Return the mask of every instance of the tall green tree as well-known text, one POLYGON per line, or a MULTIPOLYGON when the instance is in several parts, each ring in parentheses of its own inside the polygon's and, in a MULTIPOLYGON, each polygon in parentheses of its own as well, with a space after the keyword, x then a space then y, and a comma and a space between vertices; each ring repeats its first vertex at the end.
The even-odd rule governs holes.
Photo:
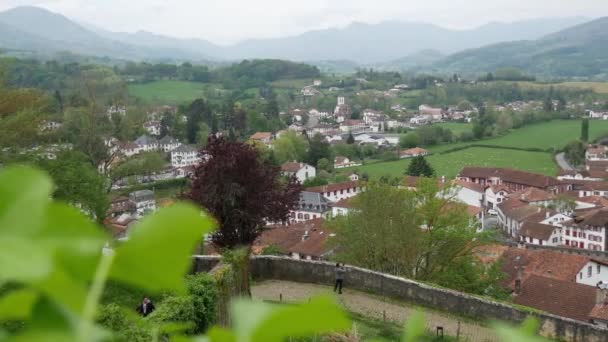
POLYGON ((589 119, 587 118, 583 118, 581 124, 581 141, 586 142, 588 141, 589 137, 589 119))
POLYGON ((39 162, 39 166, 47 172, 53 180, 55 187, 53 194, 53 198, 70 203, 79 207, 85 211, 98 222, 102 222, 105 218, 106 212, 108 208, 107 191, 108 180, 103 176, 90 164, 87 156, 80 152, 76 151, 63 151, 58 154, 56 159, 52 160, 43 159, 39 162))
POLYGON ((332 160, 331 155, 331 151, 329 143, 325 139, 322 135, 317 134, 310 140, 308 154, 306 161, 309 165, 317 165, 318 161, 323 158, 330 160, 332 160))
POLYGON ((405 173, 410 176, 427 177, 432 177, 435 173, 433 169, 423 156, 417 156, 412 159, 405 173))
POLYGON ((273 148, 274 146, 274 153, 277 160, 280 164, 290 161, 304 161, 307 156, 307 151, 308 143, 304 137, 290 130, 289 132, 282 134, 280 138, 274 141, 273 148))

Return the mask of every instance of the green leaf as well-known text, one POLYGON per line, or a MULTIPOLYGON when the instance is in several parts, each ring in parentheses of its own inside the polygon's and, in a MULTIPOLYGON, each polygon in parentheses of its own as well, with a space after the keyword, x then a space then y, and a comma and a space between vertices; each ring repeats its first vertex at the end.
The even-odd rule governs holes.
POLYGON ((192 262, 190 257, 195 247, 201 240, 205 233, 209 232, 214 225, 213 219, 201 214, 201 210, 187 204, 179 204, 162 210, 157 213, 146 218, 134 228, 128 241, 116 249, 115 262, 111 270, 110 276, 114 279, 152 291, 168 290, 185 291, 184 276, 191 266, 192 262))
POLYGON ((231 301, 231 316, 235 333, 238 340, 243 341, 247 340, 252 336, 254 331, 272 311, 277 307, 273 304, 243 299, 239 299, 231 301))
POLYGON ((238 340, 237 339, 234 333, 228 330, 217 327, 213 327, 208 331, 207 336, 207 340, 211 342, 235 342, 238 340))
POLYGON ((0 298, 0 321, 6 320, 23 319, 29 318, 35 303, 38 297, 38 294, 30 290, 24 289, 22 290, 15 290, 0 298))
POLYGON ((0 236, 0 279, 4 279, 22 281, 28 281, 42 278, 48 275, 52 268, 51 254, 47 246, 27 238, 23 238, 18 236, 0 236))
POLYGON ((288 337, 298 337, 314 335, 321 335, 350 329, 351 323, 347 316, 333 300, 330 296, 322 296, 314 298, 308 303, 300 305, 290 306, 275 306, 273 310, 266 314, 262 322, 255 327, 252 336, 251 341, 256 342, 270 342, 275 341, 279 342, 288 337))
POLYGON ((414 342, 418 341, 420 337, 424 336, 425 330, 425 322, 424 315, 421 311, 416 311, 408 320, 404 328, 404 333, 401 340, 403 342, 414 342))
POLYGON ((57 264, 52 273, 42 281, 33 284, 54 301, 57 306, 70 310, 71 314, 80 315, 84 306, 85 299, 87 295, 87 291, 86 284, 81 282, 77 281, 68 274, 57 264))
POLYGON ((0 172, 0 235, 16 234, 17 235, 31 235, 39 231, 41 227, 45 210, 45 205, 49 203, 52 187, 51 179, 42 172, 26 167, 9 167, 0 172))

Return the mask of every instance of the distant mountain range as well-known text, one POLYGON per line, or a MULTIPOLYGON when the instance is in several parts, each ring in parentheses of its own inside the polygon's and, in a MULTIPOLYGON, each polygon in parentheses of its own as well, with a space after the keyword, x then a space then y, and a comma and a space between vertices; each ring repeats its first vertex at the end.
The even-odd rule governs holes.
POLYGON ((429 24, 391 21, 374 24, 354 23, 344 28, 312 31, 295 36, 273 39, 248 40, 229 46, 222 46, 200 39, 179 39, 143 31, 132 33, 120 33, 77 23, 59 14, 36 7, 18 7, 0 13, 0 47, 12 49, 30 50, 48 53, 67 51, 79 54, 128 59, 163 60, 238 60, 248 58, 276 58, 300 61, 323 61, 348 60, 361 64, 366 64, 400 60, 405 56, 421 57, 420 51, 433 50, 441 54, 448 54, 499 42, 536 39, 559 30, 585 22, 587 18, 557 18, 522 21, 511 23, 492 23, 470 30, 450 30, 429 24))
POLYGON ((480 48, 468 50, 451 55, 432 65, 435 70, 440 71, 470 72, 493 71, 502 67, 516 67, 534 75, 557 77, 608 77, 608 16, 596 20, 559 31, 536 40, 508 42, 496 44, 480 48))

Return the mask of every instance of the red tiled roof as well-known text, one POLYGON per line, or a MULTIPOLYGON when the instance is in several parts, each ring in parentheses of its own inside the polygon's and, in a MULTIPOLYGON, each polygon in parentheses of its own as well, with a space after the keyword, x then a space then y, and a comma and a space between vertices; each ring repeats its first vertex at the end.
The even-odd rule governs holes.
POLYGON ((269 139, 272 137, 272 133, 268 132, 257 132, 251 136, 250 139, 253 140, 264 140, 269 139))
POLYGON ((552 314, 576 320, 587 322, 590 314, 595 305, 596 291, 594 287, 555 279, 536 275, 532 275, 521 285, 521 293, 515 296, 513 301, 517 304, 526 306, 542 310, 552 314))
POLYGON ((590 319, 595 319, 604 320, 608 321, 608 303, 603 303, 605 304, 596 304, 589 314, 590 319))
POLYGON ((482 193, 485 191, 485 187, 482 185, 477 183, 462 181, 464 180, 455 180, 455 184, 456 184, 464 188, 466 188, 472 190, 476 192, 482 193))
POLYGON ((416 147, 414 148, 409 149, 401 151, 400 150, 400 155, 415 155, 428 154, 428 150, 423 149, 423 148, 416 147))
POLYGON ((520 235, 526 237, 530 237, 541 240, 545 240, 545 241, 549 240, 555 229, 559 229, 556 227, 536 222, 525 222, 520 229, 520 235))
POLYGON ((272 245, 277 247, 287 253, 297 253, 303 255, 315 257, 321 257, 329 252, 329 248, 326 244, 327 239, 329 238, 331 233, 324 225, 325 221, 321 218, 311 220, 288 226, 280 226, 264 229, 253 245, 254 253, 260 253, 264 247, 272 245), (304 238, 307 231, 309 236, 304 238))
POLYGON ((530 203, 533 202, 538 202, 551 200, 555 198, 554 194, 535 188, 531 187, 514 193, 509 196, 511 198, 516 198, 524 202, 530 203))
POLYGON ((599 227, 608 225, 608 209, 604 208, 596 209, 587 211, 580 215, 576 216, 574 220, 578 225, 587 226, 586 225, 599 227))
POLYGON ((285 172, 290 172, 294 173, 300 170, 304 165, 304 164, 296 162, 287 162, 282 165, 281 166, 281 170, 285 172))
POLYGON ((314 192, 319 193, 323 193, 344 190, 354 188, 359 186, 359 182, 355 181, 352 181, 348 182, 337 183, 326 185, 307 188, 306 191, 314 192))
POLYGON ((478 178, 499 178, 504 182, 509 182, 543 189, 552 186, 564 184, 555 178, 544 175, 532 173, 524 171, 506 168, 471 167, 465 167, 459 172, 459 177, 478 178))

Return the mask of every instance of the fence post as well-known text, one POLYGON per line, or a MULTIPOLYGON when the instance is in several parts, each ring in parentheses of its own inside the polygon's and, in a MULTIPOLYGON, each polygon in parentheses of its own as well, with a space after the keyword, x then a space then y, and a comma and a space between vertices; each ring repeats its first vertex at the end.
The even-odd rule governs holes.
POLYGON ((459 319, 457 323, 457 327, 456 340, 458 341, 460 337, 461 323, 459 319))

